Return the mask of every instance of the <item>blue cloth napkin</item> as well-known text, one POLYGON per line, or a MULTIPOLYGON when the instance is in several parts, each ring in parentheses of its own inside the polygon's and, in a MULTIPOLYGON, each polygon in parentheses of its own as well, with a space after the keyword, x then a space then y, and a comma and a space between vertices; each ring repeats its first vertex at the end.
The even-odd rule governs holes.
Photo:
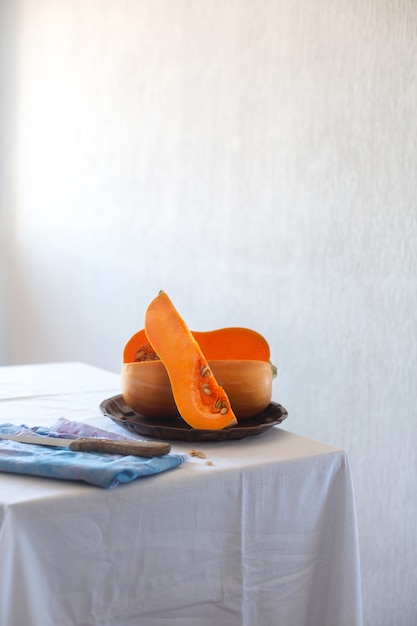
MULTIPOLYGON (((185 455, 171 453, 160 457, 151 458, 87 452, 74 452, 68 449, 25 444, 6 440, 0 440, 0 471, 12 473, 33 475, 59 479, 81 481, 104 488, 113 488, 138 478, 160 473, 176 467, 185 461, 185 455)), ((40 427, 30 428, 23 424, 19 426, 9 423, 0 424, 0 434, 26 434, 38 436, 66 437, 70 436, 97 437, 107 437, 113 439, 128 439, 114 433, 85 424, 61 418, 52 428, 40 427)))

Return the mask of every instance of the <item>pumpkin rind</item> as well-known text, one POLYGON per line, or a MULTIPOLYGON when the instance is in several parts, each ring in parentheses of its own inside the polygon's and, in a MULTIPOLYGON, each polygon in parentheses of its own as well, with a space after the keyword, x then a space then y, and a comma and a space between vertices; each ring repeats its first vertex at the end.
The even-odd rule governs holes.
MULTIPOLYGON (((225 390, 236 418, 240 422, 255 416, 268 406, 271 400, 274 371, 270 364, 264 361, 234 360, 220 360, 218 361, 208 361, 208 366, 211 370, 216 380, 225 390)), ((178 417, 179 413, 175 403, 168 374, 162 360, 152 361, 124 363, 122 367, 121 384, 123 397, 127 405, 142 415, 153 418, 178 417)))
POLYGON ((122 365, 121 382, 121 389, 123 397, 127 405, 138 413, 147 417, 177 417, 179 413, 175 403, 169 378, 165 367, 161 360, 153 361, 125 363, 122 365))
POLYGON ((237 423, 236 419, 225 391, 217 382, 208 365, 207 360, 200 347, 186 324, 165 292, 161 291, 157 297, 148 306, 145 317, 145 332, 152 347, 159 356, 167 371, 169 378, 175 403, 182 418, 193 428, 200 429, 218 430, 237 423))

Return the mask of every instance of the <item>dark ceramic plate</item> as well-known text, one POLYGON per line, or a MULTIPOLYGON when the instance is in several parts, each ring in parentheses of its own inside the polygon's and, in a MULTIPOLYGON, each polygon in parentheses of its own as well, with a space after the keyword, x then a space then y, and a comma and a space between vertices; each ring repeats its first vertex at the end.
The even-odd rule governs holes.
POLYGON ((248 436, 259 435, 272 427, 281 423, 287 418, 288 414, 285 408, 278 403, 272 402, 261 413, 234 426, 220 430, 200 430, 191 428, 181 417, 159 418, 146 417, 132 410, 125 402, 121 394, 105 400, 100 404, 100 408, 104 415, 108 417, 118 424, 137 434, 153 437, 164 440, 178 440, 191 442, 198 441, 218 441, 242 439, 248 436))

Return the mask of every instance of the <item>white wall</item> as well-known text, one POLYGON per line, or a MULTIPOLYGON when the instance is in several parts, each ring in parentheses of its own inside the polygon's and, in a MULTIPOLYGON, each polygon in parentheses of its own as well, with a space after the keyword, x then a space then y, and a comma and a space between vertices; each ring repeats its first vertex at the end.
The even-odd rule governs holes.
POLYGON ((416 200, 417 6, 413 0, 324 0, 319 3, 307 0, 4 0, 16 11, 9 28, 16 32, 6 83, 14 113, 6 121, 9 141, 2 148, 12 155, 12 176, 4 176, 10 214, 7 293, 8 299, 4 363, 76 359, 119 372, 124 341, 142 326, 145 307, 161 288, 167 291, 191 327, 202 330, 231 325, 253 326, 268 338, 279 373, 273 396, 290 410, 286 428, 348 449, 356 487, 363 570, 365 626, 410 626, 417 623, 416 580, 417 545, 416 514, 417 217, 416 200))

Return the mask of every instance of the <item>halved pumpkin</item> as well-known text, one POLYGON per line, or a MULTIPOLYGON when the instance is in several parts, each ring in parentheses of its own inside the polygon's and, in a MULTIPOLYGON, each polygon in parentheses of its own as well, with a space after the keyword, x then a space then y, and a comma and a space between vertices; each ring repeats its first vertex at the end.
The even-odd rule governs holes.
MULTIPOLYGON (((275 367, 266 361, 242 360, 221 360, 219 361, 208 361, 208 365, 218 384, 222 386, 227 395, 234 413, 239 422, 243 421, 256 415, 268 406, 271 400, 273 379, 275 375, 275 367)), ((125 401, 130 408, 144 416, 165 418, 178 417, 179 412, 175 402, 168 373, 161 360, 151 361, 124 363, 122 367, 121 383, 122 393, 125 401)))
MULTIPOLYGON (((249 360, 270 361, 270 347, 265 338, 259 333, 251 329, 240 327, 230 327, 207 331, 190 331, 194 337, 207 360, 221 360, 225 359, 236 360, 249 360)), ((124 347, 123 356, 123 362, 127 362, 157 360, 159 357, 149 342, 144 328, 143 329, 131 336, 124 347)))
POLYGON ((229 399, 225 391, 217 382, 199 345, 186 324, 165 292, 160 291, 158 296, 151 302, 146 311, 145 318, 145 331, 152 348, 160 358, 167 371, 169 378, 175 403, 182 418, 193 428, 216 430, 237 424, 237 420, 231 407, 229 399))

